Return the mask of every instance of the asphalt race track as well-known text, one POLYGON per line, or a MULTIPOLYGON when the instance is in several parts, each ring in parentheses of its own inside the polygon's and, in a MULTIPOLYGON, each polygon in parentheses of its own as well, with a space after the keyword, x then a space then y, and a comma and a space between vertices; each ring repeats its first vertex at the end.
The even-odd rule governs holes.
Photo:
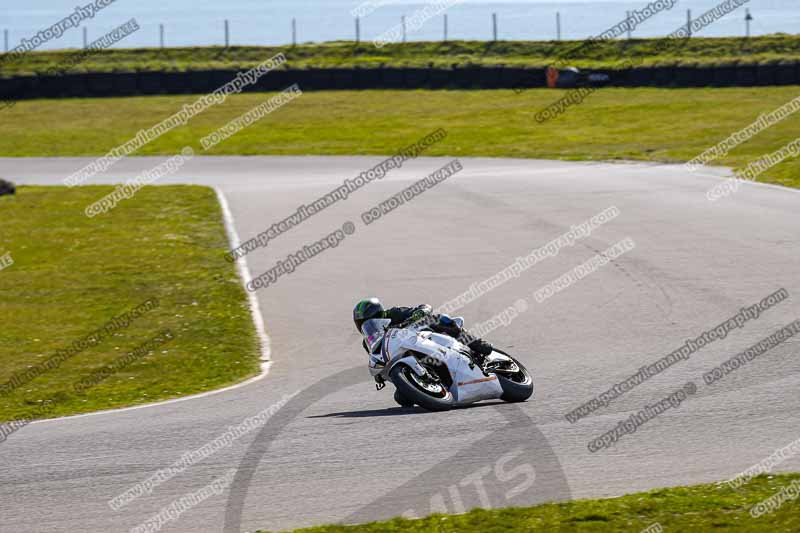
MULTIPOLYGON (((129 531, 175 500, 236 469, 233 486, 163 526, 164 532, 278 530, 335 522, 361 522, 404 514, 420 516, 435 511, 458 512, 474 506, 508 507, 552 500, 619 495, 657 487, 725 480, 800 437, 800 341, 792 338, 713 385, 705 385, 701 375, 800 316, 800 193, 747 183, 736 194, 712 203, 704 195, 727 171, 715 168, 693 175, 680 166, 461 158, 464 170, 368 226, 359 215, 450 160, 421 158, 352 194, 246 257, 253 276, 263 272, 290 253, 353 221, 356 233, 257 293, 271 342, 273 363, 267 378, 220 394, 131 410, 41 422, 24 428, 0 445, 0 532, 129 531), (391 386, 378 393, 367 372, 366 359, 351 320, 352 306, 361 297, 377 295, 388 305, 441 304, 611 205, 621 214, 591 234, 466 306, 461 312, 469 325, 487 320, 523 298, 529 303, 527 310, 486 338, 516 355, 533 371, 537 388, 533 399, 521 405, 496 403, 437 414, 395 408, 391 386), (782 287, 791 297, 573 425, 564 414, 782 287), (298 394, 266 424, 115 512, 107 501, 293 392, 298 394), (698 392, 607 448, 591 454, 586 445, 640 408, 662 399, 692 380, 698 392), (634 240, 635 248, 540 304, 533 299, 533 292, 627 236, 634 240)), ((239 235, 244 241, 383 159, 376 157, 197 157, 172 178, 161 181, 219 186, 228 200, 239 235)), ((0 159, 0 176, 22 184, 56 184, 90 159, 0 159)), ((95 183, 119 182, 159 163, 165 158, 128 158, 111 169, 114 179, 97 179, 95 183)), ((780 471, 800 471, 799 457, 782 463, 780 471)))

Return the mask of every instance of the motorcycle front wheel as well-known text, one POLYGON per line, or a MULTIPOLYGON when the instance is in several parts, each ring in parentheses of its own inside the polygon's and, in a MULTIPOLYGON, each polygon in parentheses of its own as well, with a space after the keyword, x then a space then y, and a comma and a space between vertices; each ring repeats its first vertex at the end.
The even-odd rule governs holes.
POLYGON ((395 389, 394 395, 394 399, 396 403, 402 407, 406 408, 410 408, 414 406, 414 402, 409 400, 400 393, 399 389, 395 389))
POLYGON ((512 360, 509 363, 490 370, 496 375, 503 390, 502 400, 511 403, 525 401, 532 396, 534 389, 532 377, 529 371, 516 359, 502 352, 501 352, 512 360))
POLYGON ((398 364, 390 373, 391 380, 404 399, 430 411, 447 411, 453 407, 454 399, 450 392, 439 380, 429 373, 424 376, 419 376, 408 366, 404 364, 398 364))

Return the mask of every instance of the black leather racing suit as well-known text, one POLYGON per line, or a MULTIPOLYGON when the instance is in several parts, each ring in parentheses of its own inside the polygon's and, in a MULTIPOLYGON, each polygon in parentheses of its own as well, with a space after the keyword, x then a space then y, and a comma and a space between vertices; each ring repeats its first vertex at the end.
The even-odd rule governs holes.
MULTIPOLYGON (((443 321, 443 316, 433 313, 430 306, 425 304, 415 307, 392 307, 384 311, 383 318, 391 320, 390 326, 396 326, 413 320, 424 320, 434 332, 448 335, 458 340, 469 347, 473 351, 482 356, 487 356, 491 353, 493 348, 491 344, 479 338, 473 336, 446 318, 443 321)), ((365 340, 362 345, 368 351, 365 340)))

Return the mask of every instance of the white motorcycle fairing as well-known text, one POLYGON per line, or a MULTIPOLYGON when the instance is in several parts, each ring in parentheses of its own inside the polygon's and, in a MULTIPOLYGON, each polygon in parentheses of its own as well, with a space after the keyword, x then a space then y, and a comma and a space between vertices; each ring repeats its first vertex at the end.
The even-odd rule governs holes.
MULTIPOLYGON (((386 380, 394 367, 400 364, 408 365, 416 374, 422 376, 426 371, 415 356, 407 352, 411 351, 445 364, 448 369, 453 381, 449 389, 454 399, 454 405, 466 405, 483 400, 500 398, 504 393, 496 375, 492 374, 487 375, 466 355, 470 349, 449 336, 426 331, 415 331, 411 329, 390 328, 385 334, 380 353, 371 355, 370 362, 370 370, 376 369, 386 380)), ((492 356, 504 358, 502 354, 493 352, 492 356)))

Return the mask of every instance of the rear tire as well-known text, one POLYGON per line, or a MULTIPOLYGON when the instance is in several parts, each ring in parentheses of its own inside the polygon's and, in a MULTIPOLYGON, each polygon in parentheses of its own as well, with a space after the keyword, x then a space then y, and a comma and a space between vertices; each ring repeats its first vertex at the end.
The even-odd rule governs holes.
POLYGON ((510 358, 515 363, 519 370, 518 372, 512 374, 500 372, 494 372, 503 390, 502 400, 511 403, 523 402, 530 398, 533 394, 534 388, 532 377, 529 371, 516 359, 506 354, 502 354, 510 358))
POLYGON ((452 409, 454 401, 452 394, 446 388, 442 383, 437 380, 432 382, 431 388, 436 390, 427 390, 419 383, 420 379, 410 367, 404 364, 398 364, 390 373, 390 378, 402 398, 408 402, 412 402, 427 410, 434 411, 446 411, 452 409))

